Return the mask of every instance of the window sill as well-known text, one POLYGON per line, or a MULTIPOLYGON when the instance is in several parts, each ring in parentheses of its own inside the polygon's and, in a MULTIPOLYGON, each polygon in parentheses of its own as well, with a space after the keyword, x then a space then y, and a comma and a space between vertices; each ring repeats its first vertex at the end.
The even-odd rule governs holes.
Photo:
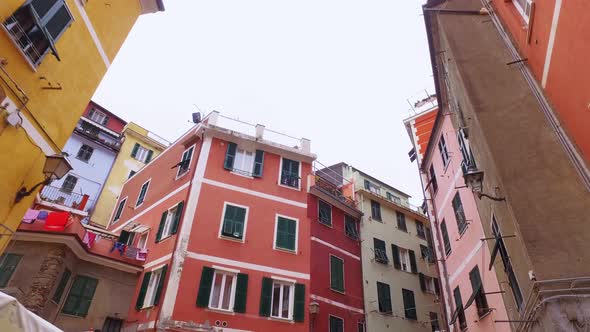
POLYGON ((331 287, 330 288, 331 291, 342 295, 346 295, 345 291, 343 290, 338 290, 331 287))
POLYGON ((359 241, 359 238, 358 237, 354 237, 348 234, 345 234, 345 236, 354 241, 357 242, 359 241))
POLYGON ((332 229, 333 228, 333 224, 332 223, 328 224, 324 222, 323 222, 319 219, 318 218, 318 223, 324 226, 332 229))
POLYGON ((223 314, 233 316, 237 315, 236 314, 236 313, 230 310, 221 309, 208 307, 206 310, 207 311, 223 314))
POLYGON ((190 170, 190 169, 188 170, 182 174, 176 176, 175 180, 181 179, 182 178, 188 174, 190 170))
POLYGON ((301 187, 300 185, 296 187, 288 186, 289 185, 284 185, 279 182, 278 185, 278 186, 289 189, 296 191, 301 191, 301 187))
POLYGON ((408 233, 407 228, 405 229, 403 229, 398 226, 395 227, 400 231, 405 232, 403 233, 408 233))
POLYGON ((480 321, 484 319, 489 316, 490 316, 490 315, 493 310, 491 308, 487 308, 486 314, 485 312, 483 315, 479 316, 478 321, 480 321))
POLYGON ((242 239, 239 239, 232 237, 221 235, 220 234, 218 238, 224 240, 240 243, 244 243, 246 242, 242 239))
POLYGON ((288 249, 277 247, 273 247, 273 250, 281 252, 288 253, 294 255, 298 255, 297 251, 295 250, 288 249))
POLYGON ((59 312, 59 315, 61 315, 73 318, 86 319, 86 316, 88 315, 80 316, 73 314, 61 312, 59 312))
POLYGON ((231 172, 230 170, 230 174, 231 174, 242 177, 250 179, 256 179, 252 176, 251 176, 239 173, 240 172, 236 172, 232 170, 231 172))
POLYGON ((159 241, 155 242, 158 243, 158 244, 163 242, 169 239, 171 239, 173 234, 167 236, 163 238, 162 237, 159 241))
POLYGON ((289 318, 273 317, 272 316, 267 318, 268 320, 279 321, 281 322, 294 324, 294 323, 293 319, 289 318))
POLYGON ((89 163, 89 160, 86 160, 76 157, 76 159, 87 164, 89 163))
POLYGON ((134 209, 135 210, 142 206, 145 201, 142 201, 142 202, 135 206, 134 209))

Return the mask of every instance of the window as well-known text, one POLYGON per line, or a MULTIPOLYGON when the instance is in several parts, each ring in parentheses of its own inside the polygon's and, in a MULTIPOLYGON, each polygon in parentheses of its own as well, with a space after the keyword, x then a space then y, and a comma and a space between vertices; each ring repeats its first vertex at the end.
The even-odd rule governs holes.
POLYGON ((147 245, 148 233, 149 232, 145 232, 140 235, 137 245, 137 248, 141 249, 145 249, 147 245))
POLYGON ((332 206, 327 203, 321 200, 318 200, 318 213, 319 219, 318 217, 319 222, 323 224, 328 226, 332 226, 332 206))
POLYGON ((365 332, 365 324, 362 322, 358 322, 357 325, 357 332, 365 332))
POLYGON ((245 227, 247 212, 247 208, 245 207, 238 206, 225 203, 224 213, 223 217, 222 226, 220 233, 221 236, 228 237, 236 239, 243 240, 245 231, 245 227))
POLYGON ((454 197, 452 201, 452 204, 457 223, 458 229, 460 234, 462 234, 465 230, 467 226, 466 218, 464 212, 462 204, 460 197, 459 192, 457 192, 454 197))
POLYGON ((150 181, 149 179, 148 181, 143 184, 140 190, 136 203, 136 207, 140 206, 144 201, 149 187, 150 181))
POLYGON ((441 135, 438 145, 439 152, 440 152, 444 167, 445 167, 445 169, 449 162, 449 158, 450 159, 446 144, 444 137, 444 135, 441 135))
POLYGON ((154 306, 158 304, 161 293, 166 275, 167 269, 167 265, 165 265, 161 268, 153 271, 145 272, 138 298, 136 304, 136 309, 141 310, 139 309, 148 308, 154 306))
POLYGON ((136 174, 136 171, 131 170, 128 176, 128 178, 129 180, 132 176, 136 174))
POLYGON ((400 198, 394 195, 389 192, 387 192, 386 195, 387 195, 387 199, 390 201, 398 203, 398 204, 402 202, 401 201, 400 198))
POLYGON ((417 236, 423 239, 426 239, 426 235, 424 225, 422 222, 416 220, 416 228, 417 236))
POLYGON ((182 156, 181 161, 178 165, 177 178, 181 177, 189 171, 193 153, 194 151, 194 145, 188 149, 183 152, 182 156))
POLYGON ((445 251, 445 254, 448 256, 451 252, 452 251, 449 237, 445 221, 444 218, 440 225, 441 233, 443 238, 443 242, 445 251))
POLYGON ((127 201, 127 197, 120 201, 115 212, 115 214, 113 218, 113 224, 117 222, 121 217, 122 213, 127 201))
POLYGON ((464 175, 468 170, 470 168, 476 168, 476 164, 468 144, 468 141, 466 137, 464 129, 460 129, 457 134, 457 137, 461 154, 462 154, 462 161, 461 165, 464 175))
POLYGON ((384 313, 392 313, 392 307, 390 290, 390 286, 387 284, 379 282, 377 282, 377 290, 378 300, 379 312, 384 313))
POLYGON ((512 1, 515 6, 517 10, 521 15, 527 24, 529 23, 532 7, 532 0, 512 0, 512 1))
POLYGON ((358 230, 357 227, 357 222, 353 217, 349 215, 345 215, 345 235, 355 240, 358 240, 359 236, 358 230))
POLYGON ((414 295, 413 291, 405 289, 402 289, 402 294, 403 298, 404 308, 405 317, 412 320, 417 320, 417 313, 414 295))
POLYGON ((409 255, 409 251, 406 249, 402 248, 398 248, 399 252, 399 257, 401 265, 401 270, 408 272, 412 271, 411 270, 410 260, 409 255))
POLYGON ((226 169, 243 175, 257 177, 262 177, 264 157, 264 152, 260 150, 253 152, 244 149, 238 148, 237 144, 228 141, 228 146, 226 151, 226 155, 224 161, 224 168, 226 169))
POLYGON ((135 143, 131 153, 131 157, 135 158, 137 160, 147 164, 151 161, 153 155, 153 151, 144 147, 137 143, 135 143))
POLYGON ((43 1, 26 1, 24 5, 19 8, 7 19, 3 23, 4 27, 8 32, 13 40, 21 50, 32 67, 38 67, 48 52, 50 52, 59 60, 60 60, 55 43, 70 25, 73 19, 71 14, 64 0, 45 0, 43 1))
POLYGON ((341 318, 335 316, 329 315, 329 332, 343 332, 344 330, 344 320, 341 318))
POLYGON ((58 285, 52 298, 52 301, 58 304, 60 303, 63 293, 66 287, 71 275, 71 271, 70 270, 66 268, 62 274, 58 285))
POLYGON ((93 154, 94 148, 91 147, 85 144, 83 144, 79 150, 77 154, 77 159, 84 161, 84 162, 88 162, 93 154))
POLYGON ((108 116, 104 113, 92 108, 89 112, 89 118, 95 122, 100 124, 102 125, 106 125, 108 122, 108 116))
POLYGON ((163 212, 160 222, 156 239, 156 243, 176 233, 179 225, 183 210, 184 206, 184 200, 175 206, 163 212))
POLYGON ((115 318, 111 317, 107 317, 104 322, 103 325, 101 332, 120 332, 122 329, 124 320, 122 319, 115 318))
POLYGON ((459 322, 459 326, 461 330, 465 329, 467 326, 461 295, 459 287, 456 287, 453 292, 455 303, 455 311, 451 318, 451 320, 450 324, 454 324, 458 318, 459 322))
POLYGON ((128 236, 126 241, 124 242, 128 247, 133 246, 133 244, 135 237, 136 232, 128 232, 129 235, 128 236))
POLYGON ((281 216, 277 216, 275 231, 275 244, 274 248, 282 249, 290 251, 297 252, 298 221, 294 219, 288 218, 281 216))
POLYGON ((435 261, 434 253, 433 252, 430 246, 428 246, 420 245, 421 253, 421 257, 429 263, 434 263, 435 261))
POLYGON ((98 282, 98 280, 94 278, 78 275, 74 280, 65 303, 62 308, 62 313, 76 316, 85 317, 88 313, 98 282))
POLYGON ((428 293, 435 294, 436 292, 435 282, 435 278, 422 274, 424 273, 419 273, 419 279, 421 290, 428 293))
POLYGON ((436 332, 440 331, 439 320, 438 322, 438 317, 437 313, 433 312, 430 312, 429 315, 431 327, 432 332, 436 332))
POLYGON ((379 239, 375 238, 374 239, 374 245, 375 261, 384 264, 388 264, 388 260, 385 246, 385 242, 379 239))
POLYGON ((494 262, 497 252, 499 252, 504 266, 504 269, 508 277, 508 279, 515 301, 519 310, 520 310, 523 304, 523 298, 516 275, 513 269, 503 238, 496 220, 494 215, 492 218, 492 232, 496 238, 496 242, 494 248, 492 252, 490 264, 490 269, 494 262))
POLYGON ((368 180, 365 179, 364 182, 364 188, 369 191, 377 195, 380 195, 380 187, 372 183, 368 180))
POLYGON ((336 256, 330 255, 330 289, 340 292, 344 292, 345 288, 344 279, 344 260, 336 256))
POLYGON ((404 271, 408 272, 417 273, 417 268, 415 254, 413 250, 401 248, 394 244, 392 244, 392 254, 393 258, 394 268, 404 271))
POLYGON ((436 176, 435 172, 434 167, 432 164, 429 169, 430 180, 430 184, 432 188, 432 192, 435 193, 436 193, 438 189, 438 185, 436 176))
POLYGON ((300 169, 300 165, 298 161, 294 161, 286 158, 282 158, 282 162, 280 178, 280 184, 286 186, 299 189, 299 182, 300 178, 299 173, 300 169))
POLYGON ((77 183, 78 179, 77 177, 68 174, 63 182, 61 187, 61 191, 68 193, 71 193, 74 189, 77 183))
POLYGON ((475 302, 479 318, 483 316, 489 312, 489 308, 481 280, 479 270, 477 265, 470 271, 469 276, 472 287, 472 294, 466 303, 464 308, 468 308, 473 302, 475 302))
POLYGON ((377 202, 373 200, 371 200, 371 216, 373 220, 381 221, 381 213, 380 204, 377 202))
POLYGON ((231 311, 233 307, 235 296, 236 281, 237 279, 235 274, 216 270, 214 276, 213 283, 211 289, 209 308, 223 310, 231 311))
POLYGON ((294 288, 294 284, 273 280, 272 294, 271 317, 287 319, 292 319, 293 315, 294 288))
POLYGON ((397 228, 402 231, 407 232, 407 227, 406 223, 405 216, 404 214, 396 211, 397 224, 397 228))
POLYGON ((0 288, 5 288, 11 278, 11 277, 19 263, 22 258, 22 255, 12 254, 11 252, 6 254, 2 255, 0 266, 0 288))

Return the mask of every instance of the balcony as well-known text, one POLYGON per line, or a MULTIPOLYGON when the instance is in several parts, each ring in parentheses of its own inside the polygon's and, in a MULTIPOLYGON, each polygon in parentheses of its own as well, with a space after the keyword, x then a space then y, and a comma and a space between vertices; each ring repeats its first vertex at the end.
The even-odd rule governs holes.
POLYGON ((71 209, 87 212, 94 206, 95 202, 94 200, 88 199, 88 195, 85 195, 77 193, 64 191, 62 188, 50 186, 46 186, 39 192, 39 197, 42 202, 40 203, 48 203, 71 209))
POLYGON ((75 130, 78 133, 86 137, 117 151, 121 148, 121 142, 116 138, 111 135, 106 133, 100 128, 87 121, 82 120, 77 123, 75 130))
POLYGON ((314 187, 332 196, 336 199, 352 208, 356 208, 356 201, 353 199, 344 195, 342 188, 334 184, 330 181, 321 175, 315 174, 315 182, 314 187))

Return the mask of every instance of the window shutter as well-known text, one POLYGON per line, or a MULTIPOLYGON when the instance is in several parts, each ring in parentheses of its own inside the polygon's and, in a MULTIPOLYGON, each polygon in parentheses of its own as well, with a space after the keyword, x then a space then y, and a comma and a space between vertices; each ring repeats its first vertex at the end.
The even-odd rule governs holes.
POLYGON ((294 303, 294 307, 293 320, 296 322, 303 322, 305 314, 305 284, 296 284, 295 287, 294 303))
POLYGON ((399 253, 399 247, 394 244, 392 244, 392 250, 393 262, 394 268, 399 269, 401 269, 401 263, 399 253))
POLYGON ((166 276, 167 270, 167 265, 164 265, 161 272, 159 281, 157 287, 154 299, 154 305, 156 305, 160 302, 159 301, 164 284, 166 276))
POLYGON ((262 280, 261 295, 260 300, 259 315, 265 317, 269 317, 271 308, 272 300, 272 292, 273 282, 271 278, 263 277, 262 280))
POLYGON ((436 295, 440 295, 439 279, 437 278, 433 278, 434 280, 434 286, 436 295))
POLYGON ((225 160, 224 161, 224 168, 228 170, 233 170, 233 168, 237 147, 238 146, 234 143, 228 142, 228 143, 225 160))
POLYGON ((107 116, 105 116, 103 120, 102 125, 105 125, 106 126, 109 120, 109 117, 107 116))
POLYGON ((152 158, 153 154, 153 151, 152 150, 148 150, 147 156, 145 162, 146 164, 150 162, 152 158))
POLYGON ((71 271, 70 270, 66 268, 62 274, 60 281, 52 299, 55 302, 59 304, 61 300, 64 291, 71 275, 71 271))
POLYGON ((176 234, 178 229, 179 223, 183 214, 184 202, 185 201, 181 201, 177 206, 175 218, 174 218, 171 230, 171 234, 176 234))
POLYGON ((204 266, 202 271, 199 288, 196 303, 197 307, 208 307, 212 284, 214 276, 214 269, 206 266, 204 266))
POLYGON ((255 157, 253 172, 253 177, 262 177, 263 172, 264 156, 264 151, 260 150, 256 150, 255 157))
POLYGON ((368 180, 364 180, 364 188, 368 190, 370 190, 370 182, 368 180))
POLYGON ((234 305, 234 312, 241 313, 245 313, 246 311, 247 296, 248 280, 248 274, 238 273, 237 278, 236 287, 236 291, 234 305))
POLYGON ((91 108, 88 113, 88 118, 92 118, 92 117, 95 112, 96 111, 92 108, 91 108))
POLYGON ((411 270, 412 273, 417 273, 417 267, 415 253, 413 250, 408 250, 409 254, 411 270))
POLYGON ((118 239, 117 242, 122 243, 127 243, 130 236, 130 233, 128 231, 122 230, 118 239))
POLYGON ((344 273, 343 268, 343 261, 338 258, 331 256, 330 263, 330 275, 331 279, 330 284, 332 289, 340 291, 344 291, 344 284, 343 277, 344 273))
POLYGON ((167 210, 163 212, 159 226, 156 238, 156 243, 160 241, 162 237, 162 232, 163 234, 164 227, 168 212, 168 210, 167 210))
POLYGON ((137 142, 134 146, 131 153, 131 157, 135 158, 137 154, 138 150, 140 146, 137 142))
POLYGON ((136 310, 140 310, 143 306, 144 301, 152 272, 146 272, 143 279, 138 296, 136 303, 136 310))
POLYGON ((426 286, 425 277, 423 273, 420 273, 418 274, 419 278, 420 287, 423 292, 426 291, 426 286))

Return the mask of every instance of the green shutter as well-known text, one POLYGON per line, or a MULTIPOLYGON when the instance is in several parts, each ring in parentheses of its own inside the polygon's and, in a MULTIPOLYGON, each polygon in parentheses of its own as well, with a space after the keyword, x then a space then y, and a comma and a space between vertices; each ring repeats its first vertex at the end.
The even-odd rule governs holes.
POLYGON ((136 143, 135 144, 133 148, 131 153, 131 157, 135 158, 137 154, 138 150, 140 146, 140 144, 136 143))
POLYGON ((296 250, 296 229, 297 228, 296 221, 288 218, 278 217, 277 223, 276 246, 278 248, 290 250, 296 250))
POLYGON ((399 252, 399 247, 394 244, 392 244, 392 252, 393 264, 395 269, 401 269, 401 264, 399 252))
POLYGON ((153 154, 153 151, 152 150, 148 150, 147 156, 145 162, 146 164, 150 162, 152 158, 153 154))
POLYGON ((161 270, 160 277, 157 287, 154 299, 154 301, 153 305, 157 305, 159 302, 159 301, 164 284, 166 276, 167 270, 167 265, 164 265, 161 270))
POLYGON ((343 267, 344 261, 339 258, 330 255, 330 287, 335 290, 340 291, 344 291, 344 272, 343 267))
POLYGON ((87 315, 98 283, 97 279, 81 276, 77 276, 69 292, 68 297, 61 311, 66 314, 84 317, 87 315))
POLYGON ((411 272, 413 273, 417 273, 417 267, 415 253, 413 250, 408 250, 410 260, 411 272))
POLYGON ((263 277, 262 280, 261 295, 260 300, 259 315, 265 317, 269 317, 270 315, 272 300, 272 292, 273 282, 271 278, 263 277))
POLYGON ((61 300, 64 291, 71 275, 71 271, 70 270, 66 268, 62 274, 60 281, 57 287, 53 297, 52 300, 57 303, 58 303, 58 305, 61 300))
POLYGON ((440 291, 439 280, 438 278, 433 278, 435 290, 436 295, 440 295, 440 291))
POLYGON ((117 242, 122 243, 127 243, 131 234, 130 232, 123 230, 122 230, 117 241, 117 242))
POLYGON ((136 310, 140 310, 143 306, 144 301, 152 272, 145 272, 144 276, 136 302, 136 310))
POLYGON ((96 111, 92 108, 91 108, 88 113, 88 118, 91 119, 93 115, 95 112, 96 111))
POLYGON ((237 147, 238 146, 234 143, 228 142, 225 159, 224 162, 224 168, 228 170, 233 170, 233 168, 237 147))
POLYGON ((177 206, 176 213, 174 218, 173 223, 171 227, 171 234, 176 234, 178 229, 179 224, 183 213, 184 205, 184 201, 181 201, 177 206))
POLYGON ((162 238, 162 234, 164 229, 166 218, 167 218, 168 210, 165 210, 162 215, 161 220, 159 225, 157 234, 156 239, 156 243, 160 241, 162 238))
POLYGON ((258 150, 256 150, 255 157, 253 172, 253 174, 252 172, 253 177, 262 177, 263 172, 264 156, 264 151, 258 150))
POLYGON ((405 317, 409 319, 416 320, 417 320, 417 310, 415 302, 414 292, 410 290, 402 289, 402 294, 403 298, 404 306, 405 317))
POLYGON ((235 298, 234 305, 234 312, 241 313, 245 313, 246 311, 247 296, 248 280, 248 274, 238 273, 237 277, 235 298))
POLYGON ((305 284, 296 284, 295 287, 294 303, 294 307, 293 320, 296 322, 303 322, 305 314, 306 307, 305 306, 305 284))
POLYGON ((425 277, 423 273, 420 273, 418 274, 419 278, 420 287, 423 292, 426 291, 426 284, 425 277))
POLYGON ((0 287, 6 287, 10 279, 21 259, 23 255, 18 255, 9 253, 2 256, 1 260, 0 269, 0 287))
POLYGON ((243 239, 243 226, 244 228, 246 210, 245 208, 237 207, 238 206, 227 205, 225 211, 223 228, 222 229, 222 235, 239 239, 243 239))
POLYGON ((109 120, 109 117, 107 116, 105 116, 103 120, 102 125, 106 126, 109 120))
POLYGON ((199 288, 196 303, 197 307, 208 307, 212 284, 214 276, 214 269, 206 266, 204 266, 202 271, 199 288))

